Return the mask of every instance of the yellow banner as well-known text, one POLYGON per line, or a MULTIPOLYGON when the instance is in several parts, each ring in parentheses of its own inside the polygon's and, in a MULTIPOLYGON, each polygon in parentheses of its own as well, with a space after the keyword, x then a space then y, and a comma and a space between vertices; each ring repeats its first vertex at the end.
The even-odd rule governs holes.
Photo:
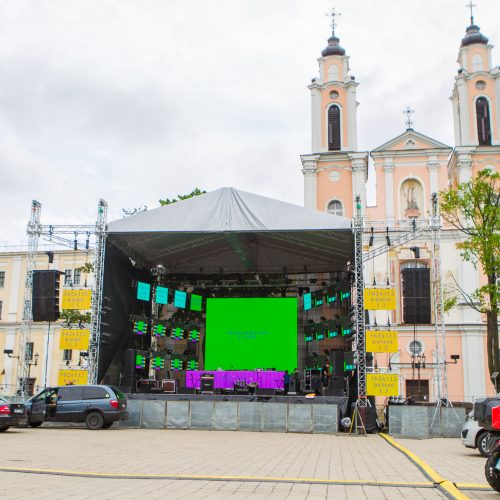
POLYGON ((395 289, 367 288, 365 288, 364 293, 364 301, 365 309, 370 310, 396 310, 396 293, 395 289))
POLYGON ((397 352, 398 348, 398 335, 396 331, 383 331, 367 330, 365 336, 366 334, 366 352, 397 352))
POLYGON ((367 395, 372 396, 397 396, 399 393, 398 374, 378 374, 368 373, 366 376, 366 387, 367 395))
POLYGON ((60 334, 60 349, 83 350, 87 350, 89 346, 89 342, 90 332, 88 329, 61 329, 60 334))
POLYGON ((86 385, 88 382, 88 370, 78 370, 64 369, 59 371, 58 376, 58 385, 62 386, 65 385, 86 385))
POLYGON ((89 310, 91 307, 91 298, 92 292, 88 289, 75 290, 71 289, 63 290, 62 305, 62 310, 89 310))

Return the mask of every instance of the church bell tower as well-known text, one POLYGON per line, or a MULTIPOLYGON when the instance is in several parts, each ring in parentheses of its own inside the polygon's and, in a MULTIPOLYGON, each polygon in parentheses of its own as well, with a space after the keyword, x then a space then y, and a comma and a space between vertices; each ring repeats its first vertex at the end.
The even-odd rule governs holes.
POLYGON ((358 84, 350 73, 349 58, 335 33, 335 11, 332 11, 332 34, 328 40, 328 44, 318 59, 320 75, 314 78, 308 87, 311 93, 311 121, 312 135, 311 139, 312 153, 301 156, 304 179, 304 203, 306 207, 324 211, 350 218, 354 214, 355 196, 360 195, 364 212, 366 205, 365 185, 367 178, 367 154, 357 152, 357 135, 356 112, 357 108, 356 91, 358 84))

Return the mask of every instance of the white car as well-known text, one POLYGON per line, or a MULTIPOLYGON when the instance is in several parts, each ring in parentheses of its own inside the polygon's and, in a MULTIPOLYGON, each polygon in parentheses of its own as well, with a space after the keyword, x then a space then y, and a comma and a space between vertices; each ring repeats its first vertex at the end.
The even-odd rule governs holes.
POLYGON ((478 422, 474 418, 473 410, 466 415, 466 419, 461 431, 461 441, 464 446, 470 448, 477 448, 480 453, 485 457, 489 457, 489 452, 486 451, 486 447, 489 435, 485 429, 479 426, 478 422))

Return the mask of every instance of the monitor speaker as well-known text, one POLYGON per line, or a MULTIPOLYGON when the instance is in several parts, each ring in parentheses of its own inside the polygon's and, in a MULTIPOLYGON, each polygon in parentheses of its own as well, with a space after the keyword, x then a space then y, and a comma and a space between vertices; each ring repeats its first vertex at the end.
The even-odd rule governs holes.
POLYGON ((213 395, 214 387, 214 377, 212 376, 202 376, 200 380, 200 387, 201 393, 212 393, 213 395))
POLYGON ((59 317, 60 272, 56 270, 34 270, 33 275, 32 312, 33 316, 33 321, 57 321, 59 317))
POLYGON ((257 388, 255 394, 259 396, 274 396, 275 394, 275 389, 269 388, 257 388))
POLYGON ((186 395, 189 394, 196 394, 196 388, 192 387, 182 387, 178 389, 178 394, 186 395))

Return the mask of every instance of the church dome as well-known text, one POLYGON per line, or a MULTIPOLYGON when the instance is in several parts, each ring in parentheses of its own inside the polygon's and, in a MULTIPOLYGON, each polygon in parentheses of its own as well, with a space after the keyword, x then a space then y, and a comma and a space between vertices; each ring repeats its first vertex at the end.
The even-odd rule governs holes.
POLYGON ((487 37, 480 33, 480 29, 478 25, 471 24, 466 30, 466 36, 462 39, 461 46, 462 47, 477 43, 487 44, 489 40, 487 37))
POLYGON ((320 54, 324 57, 334 55, 344 56, 345 54, 345 49, 340 46, 339 42, 339 38, 335 36, 335 35, 332 31, 332 35, 328 40, 328 45, 320 54))

